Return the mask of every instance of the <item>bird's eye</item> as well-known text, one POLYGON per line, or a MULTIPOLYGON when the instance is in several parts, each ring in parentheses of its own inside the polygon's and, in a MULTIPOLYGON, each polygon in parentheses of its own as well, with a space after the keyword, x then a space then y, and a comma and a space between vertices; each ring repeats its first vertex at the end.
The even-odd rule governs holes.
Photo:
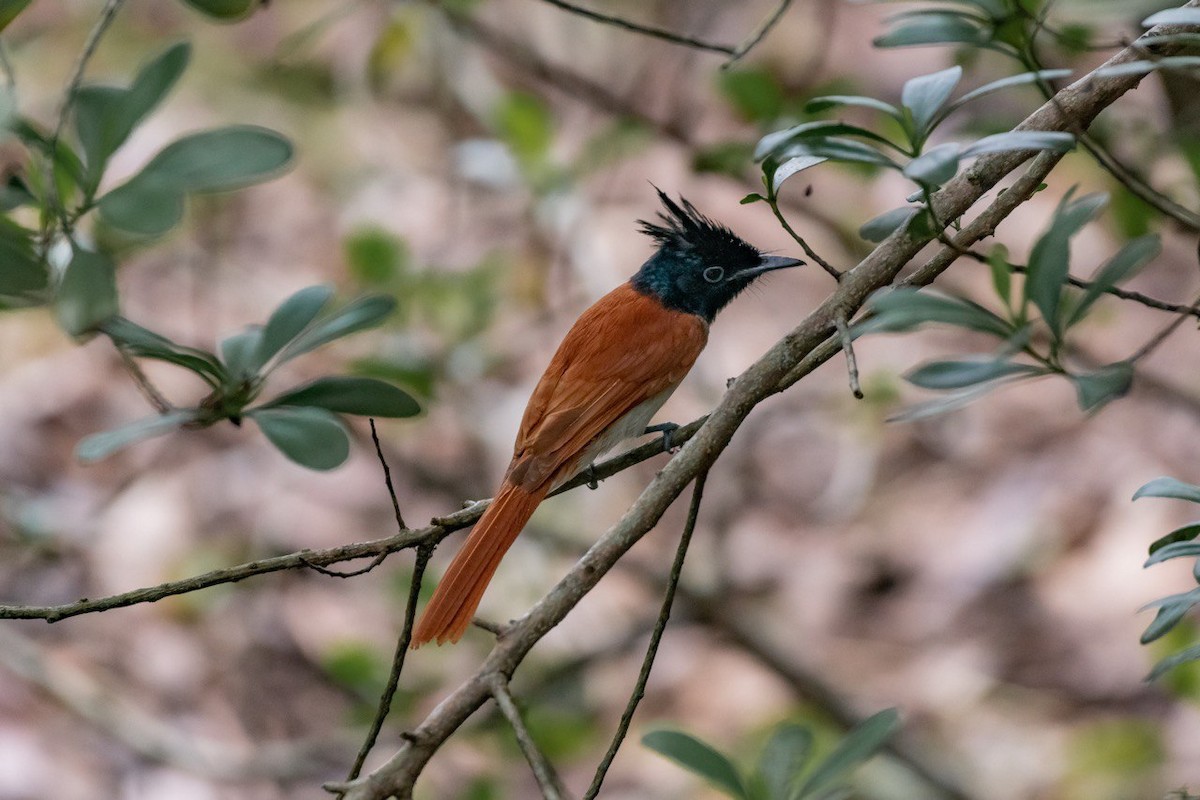
POLYGON ((714 284, 719 282, 724 279, 725 272, 724 268, 719 266, 710 266, 704 270, 702 274, 705 281, 714 284))

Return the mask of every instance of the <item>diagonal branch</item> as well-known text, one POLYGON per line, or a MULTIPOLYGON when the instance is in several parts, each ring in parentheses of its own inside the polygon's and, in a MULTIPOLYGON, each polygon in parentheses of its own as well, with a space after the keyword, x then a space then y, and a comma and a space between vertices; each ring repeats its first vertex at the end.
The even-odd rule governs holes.
POLYGON ((504 716, 509 722, 514 731, 520 748, 529 764, 545 800, 564 800, 568 796, 555 770, 547 758, 534 741, 523 720, 509 689, 507 678, 502 675, 497 674, 492 676, 491 693, 504 716))
POLYGON ((594 11, 564 0, 541 0, 560 9, 597 22, 695 49, 721 53, 731 57, 738 57, 738 48, 709 42, 661 28, 640 24, 615 16, 594 11))
MULTIPOLYGON (((935 237, 904 230, 895 232, 844 277, 835 292, 736 380, 702 427, 654 479, 618 523, 606 533, 538 604, 506 629, 479 670, 451 694, 414 730, 410 739, 390 760, 371 774, 347 784, 327 785, 328 790, 345 793, 346 800, 379 800, 390 797, 408 800, 422 770, 439 747, 489 698, 492 675, 511 676, 535 644, 567 615, 627 550, 653 527, 666 509, 699 474, 711 466, 756 404, 787 387, 789 377, 826 342, 834 331, 837 316, 858 310, 872 292, 893 282, 902 267, 935 237)), ((1075 126, 1086 128, 1101 111, 1139 83, 1141 75, 1099 75, 1092 73, 1066 88, 1017 126, 1018 130, 1065 130, 1075 126)), ((950 182, 934 197, 939 219, 957 220, 1009 173, 1034 154, 1027 152, 986 154, 950 182)), ((1107 68, 1137 59, 1137 51, 1128 47, 1104 63, 1107 68)), ((1057 160, 1040 156, 1035 161, 1036 171, 1050 172, 1057 160)), ((1182 26, 1156 26, 1149 34, 1158 36, 1187 29, 1182 26)), ((992 205, 1003 203, 1006 191, 992 205)))

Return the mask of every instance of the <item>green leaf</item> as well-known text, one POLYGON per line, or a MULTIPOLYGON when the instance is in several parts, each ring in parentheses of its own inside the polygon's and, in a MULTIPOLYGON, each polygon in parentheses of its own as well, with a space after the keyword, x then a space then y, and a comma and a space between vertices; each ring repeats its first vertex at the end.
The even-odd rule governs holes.
POLYGON ((861 226, 858 232, 863 239, 876 243, 881 242, 897 230, 907 227, 908 222, 922 209, 912 206, 904 206, 883 213, 869 220, 861 226))
POLYGON ((1161 252, 1161 244, 1159 236, 1151 234, 1140 237, 1129 242, 1099 269, 1081 298, 1069 316, 1066 326, 1071 326, 1083 318, 1091 307, 1105 291, 1131 277, 1161 252))
POLYGON ((264 329, 257 359, 260 366, 268 361, 312 323, 332 299, 334 292, 333 287, 326 285, 317 285, 302 289, 290 296, 273 312, 264 329))
POLYGON ((1194 523, 1176 529, 1170 533, 1154 541, 1149 547, 1148 551, 1150 555, 1153 555, 1162 549, 1171 545, 1182 542, 1189 542, 1200 536, 1200 523, 1194 523))
POLYGON ((965 15, 942 13, 926 13, 919 16, 911 16, 895 24, 887 33, 874 39, 873 46, 880 48, 907 47, 934 44, 959 43, 980 46, 990 43, 991 37, 989 33, 982 25, 965 15))
POLYGON ((725 70, 719 73, 719 87, 722 93, 742 118, 750 122, 769 122, 775 120, 781 114, 785 100, 784 91, 778 79, 770 72, 760 67, 725 70))
POLYGON ((930 148, 908 163, 903 170, 904 175, 921 184, 936 187, 940 186, 952 179, 957 172, 959 161, 959 149, 957 145, 947 143, 930 148))
POLYGON ((31 0, 0 0, 0 33, 33 1, 31 0))
POLYGON ((1132 384, 1133 376, 1133 366, 1128 360, 1110 364, 1096 371, 1086 374, 1069 376, 1076 387, 1079 407, 1086 412, 1095 411, 1107 403, 1120 397, 1127 393, 1132 384))
POLYGON ((1151 606, 1159 606, 1155 618, 1141 635, 1140 640, 1141 644, 1147 644, 1160 638, 1172 629, 1200 600, 1200 589, 1195 589, 1187 593, 1173 595, 1154 602, 1151 606))
POLYGON ((87 86, 80 88, 76 94, 74 109, 76 130, 86 155, 89 194, 98 185, 108 159, 126 140, 138 123, 161 102, 185 70, 190 58, 190 44, 183 42, 174 45, 143 66, 129 89, 101 86, 87 86))
POLYGON ((107 222, 123 230, 146 235, 162 234, 179 221, 182 215, 183 196, 189 193, 224 191, 244 187, 273 177, 290 163, 293 153, 292 144, 279 133, 253 126, 233 126, 201 132, 184 137, 163 148, 136 176, 100 199, 100 212, 107 222))
POLYGON ((363 377, 334 376, 321 378, 287 392, 271 400, 265 407, 294 406, 306 406, 322 408, 330 411, 364 416, 397 418, 414 416, 420 413, 420 407, 417 401, 406 392, 397 387, 379 380, 363 377))
POLYGON ((72 336, 79 336, 92 331, 118 313, 118 298, 115 280, 115 266, 110 257, 101 253, 79 249, 75 249, 55 296, 55 316, 61 328, 72 336))
POLYGON ((1145 682, 1153 682, 1169 671, 1188 662, 1200 660, 1200 644, 1185 649, 1159 661, 1145 678, 1145 682))
POLYGON ((1187 70, 1200 67, 1200 56, 1170 56, 1152 60, 1139 60, 1097 69, 1093 74, 1099 77, 1115 77, 1144 74, 1155 71, 1187 70))
POLYGON ((1075 145, 1075 138, 1073 134, 1065 132, 1027 130, 1029 131, 1013 131, 987 136, 966 147, 963 151, 963 157, 967 157, 996 152, 1033 150, 1048 150, 1062 152, 1072 149, 1075 145))
POLYGON ((828 786, 871 757, 880 749, 899 727, 899 717, 896 709, 888 709, 872 716, 855 727, 838 745, 834 750, 816 769, 799 789, 793 793, 793 798, 800 798, 828 786))
POLYGON ((869 108, 883 112, 899 119, 902 118, 902 113, 897 107, 881 100, 864 96, 840 95, 829 95, 814 98, 807 102, 804 109, 808 113, 816 113, 830 108, 848 106, 869 108))
POLYGON ((528 169, 544 162, 553 139, 553 120, 547 104, 535 95, 522 92, 512 92, 505 96, 495 112, 495 124, 498 134, 521 164, 528 169))
POLYGON ((861 142, 840 137, 830 137, 815 139, 803 139, 788 146, 778 156, 779 160, 785 163, 789 159, 800 157, 825 159, 842 162, 868 164, 898 169, 899 165, 874 147, 861 142))
POLYGON ((996 360, 984 361, 947 361, 931 362, 909 372, 905 377, 911 384, 928 389, 958 389, 1017 375, 1033 376, 1046 374, 1044 369, 1032 365, 996 360))
POLYGON ((43 291, 48 283, 48 273, 34 250, 30 232, 7 218, 0 217, 0 295, 6 299, 0 302, 0 307, 7 305, 9 299, 24 301, 43 291))
POLYGON ((953 103, 948 106, 947 111, 952 111, 974 100, 992 93, 1015 86, 1024 85, 1068 77, 1074 72, 1069 69, 1044 69, 1010 76, 985 84, 965 94, 953 103))
MULTIPOLYGON (((1176 541, 1158 548, 1143 564, 1144 568, 1175 558, 1200 556, 1200 544, 1193 541, 1176 541)), ((1198 526, 1187 526, 1192 529, 1198 526)))
POLYGON ((835 121, 819 120, 804 123, 765 135, 757 144, 754 151, 754 160, 760 160, 792 143, 807 140, 823 140, 835 136, 850 135, 865 138, 899 149, 894 143, 870 130, 857 126, 835 121))
POLYGON ((807 169, 825 162, 827 158, 807 155, 790 158, 772 169, 770 175, 771 193, 775 194, 786 180, 798 173, 807 169))
POLYGON ((76 457, 83 462, 93 462, 104 458, 118 450, 140 441, 170 432, 196 419, 196 412, 190 409, 173 411, 166 414, 146 418, 116 429, 92 435, 80 441, 75 450, 76 457))
POLYGON ((887 423, 906 423, 941 415, 959 409, 992 392, 1006 381, 1001 380, 977 385, 966 389, 955 391, 926 402, 916 404, 888 417, 887 423))
POLYGON ((410 267, 411 256, 403 239, 381 228, 367 227, 352 232, 344 241, 343 246, 347 262, 351 270, 361 282, 373 284, 385 284, 406 274, 410 267))
POLYGON ((863 324, 870 330, 899 331, 911 330, 921 324, 930 322, 949 324, 991 334, 1006 339, 1014 333, 1012 325, 988 310, 969 301, 911 288, 898 288, 893 290, 877 292, 869 299, 868 306, 877 316, 863 324))
POLYGON ((757 202, 764 201, 765 199, 760 193, 749 193, 739 201, 739 204, 745 205, 757 202))
POLYGON ((1069 195, 1063 199, 1055 213, 1050 227, 1035 243, 1030 256, 1025 287, 1025 297, 1038 307, 1047 323, 1056 336, 1061 335, 1060 318, 1060 299, 1068 273, 1070 256, 1069 239, 1104 207, 1108 196, 1101 194, 1092 194, 1072 202, 1069 195))
POLYGON ((312 407, 255 408, 246 413, 255 420, 269 441, 288 458, 298 464, 314 470, 330 470, 344 463, 349 454, 349 437, 343 424, 335 414, 324 409, 312 407))
POLYGON ((1008 306, 1011 301, 1011 278, 1012 270, 1008 260, 1008 254, 1007 247, 998 243, 990 252, 988 258, 988 263, 993 286, 999 298, 1008 306))
POLYGON ((931 128, 931 124, 935 119, 961 79, 963 72, 961 65, 911 79, 904 84, 901 95, 902 104, 911 116, 913 128, 914 140, 924 140, 931 128))
POLYGON ((1200 503, 1200 486, 1189 484, 1172 477, 1159 477, 1147 483, 1138 489, 1133 496, 1132 501, 1144 497, 1151 497, 1180 499, 1195 503, 1200 503))
POLYGON ((221 358, 231 376, 236 380, 247 380, 256 376, 262 364, 258 359, 263 337, 263 328, 254 326, 224 338, 220 343, 221 358))
POLYGON ((814 737, 811 731, 804 726, 792 723, 784 723, 776 729, 764 749, 758 765, 758 773, 766 787, 770 800, 787 800, 792 787, 797 781, 813 753, 814 737))
POLYGON ((215 20, 226 22, 236 21, 245 17, 260 3, 265 4, 264 0, 183 0, 186 4, 215 20))
POLYGON ((643 745, 674 761, 681 766, 703 777, 724 793, 739 800, 751 800, 740 775, 732 763, 722 754, 704 742, 684 732, 661 730, 646 734, 641 741, 643 745))
POLYGON ((122 317, 115 316, 97 326, 116 343, 133 356, 165 361, 190 370, 198 374, 213 386, 227 383, 227 374, 223 366, 213 355, 205 351, 177 344, 122 317))
POLYGON ((379 325, 394 310, 396 303, 394 299, 380 295, 372 295, 358 299, 326 318, 315 323, 284 348, 279 361, 289 360, 347 335, 379 325))
POLYGON ((1192 7, 1177 7, 1163 10, 1149 16, 1142 21, 1143 27, 1151 27, 1162 24, 1200 25, 1200 8, 1192 7))

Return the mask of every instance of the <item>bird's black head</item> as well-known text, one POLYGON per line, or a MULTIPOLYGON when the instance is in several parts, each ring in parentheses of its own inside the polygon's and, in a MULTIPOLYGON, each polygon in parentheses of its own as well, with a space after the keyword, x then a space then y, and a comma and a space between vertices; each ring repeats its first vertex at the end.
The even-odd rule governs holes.
POLYGON ((659 213, 660 223, 641 221, 641 230, 658 242, 659 250, 644 263, 632 280, 633 286, 642 293, 654 296, 668 308, 697 315, 711 322, 719 311, 759 276, 769 271, 804 264, 799 260, 763 254, 724 226, 701 214, 690 202, 681 198, 682 207, 661 191, 656 190, 668 213, 659 213))

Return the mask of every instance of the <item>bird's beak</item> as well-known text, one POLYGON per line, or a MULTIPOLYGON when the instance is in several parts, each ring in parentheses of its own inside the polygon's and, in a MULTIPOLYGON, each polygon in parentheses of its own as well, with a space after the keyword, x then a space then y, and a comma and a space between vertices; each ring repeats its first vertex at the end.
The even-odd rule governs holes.
POLYGON ((744 270, 737 274, 739 278, 752 278, 771 271, 805 265, 805 261, 788 257, 769 255, 760 256, 759 264, 754 267, 744 270))

